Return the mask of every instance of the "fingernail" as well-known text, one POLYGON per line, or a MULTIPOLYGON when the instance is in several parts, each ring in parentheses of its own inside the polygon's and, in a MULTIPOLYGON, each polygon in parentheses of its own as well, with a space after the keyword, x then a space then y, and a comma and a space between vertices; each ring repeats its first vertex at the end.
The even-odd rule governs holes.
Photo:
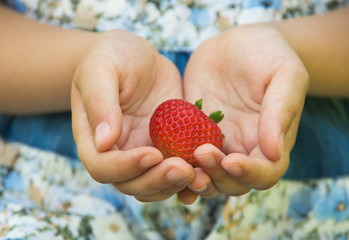
POLYGON ((186 176, 181 172, 175 169, 171 169, 166 175, 168 181, 175 183, 178 185, 182 185, 188 182, 188 180, 186 176))
POLYGON ((280 158, 282 156, 284 149, 284 142, 285 134, 283 133, 281 133, 280 137, 279 148, 280 158))
POLYGON ((242 169, 240 165, 241 164, 235 163, 233 163, 232 166, 230 166, 229 170, 230 174, 234 175, 232 176, 240 177, 242 174, 242 169))
POLYGON ((98 149, 99 146, 105 139, 110 133, 110 127, 108 123, 104 122, 102 122, 96 127, 95 134, 95 143, 98 149))
POLYGON ((189 186, 189 190, 190 189, 195 192, 197 193, 201 193, 204 192, 208 189, 209 185, 207 183, 206 185, 199 189, 194 189, 189 186))

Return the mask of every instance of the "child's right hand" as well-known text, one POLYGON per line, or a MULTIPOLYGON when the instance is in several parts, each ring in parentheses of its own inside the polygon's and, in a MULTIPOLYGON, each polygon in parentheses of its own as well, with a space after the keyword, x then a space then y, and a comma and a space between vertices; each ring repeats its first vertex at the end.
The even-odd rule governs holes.
POLYGON ((172 62, 159 54, 149 42, 128 32, 119 30, 113 30, 102 34, 91 50, 87 53, 78 66, 74 75, 71 92, 73 133, 80 158, 92 177, 100 183, 111 183, 123 193, 134 196, 141 201, 157 201, 166 199, 187 186, 194 177, 193 167, 180 158, 172 158, 164 160, 160 152, 151 145, 148 129, 149 119, 155 107, 165 100, 172 98, 182 98, 181 76, 172 62))

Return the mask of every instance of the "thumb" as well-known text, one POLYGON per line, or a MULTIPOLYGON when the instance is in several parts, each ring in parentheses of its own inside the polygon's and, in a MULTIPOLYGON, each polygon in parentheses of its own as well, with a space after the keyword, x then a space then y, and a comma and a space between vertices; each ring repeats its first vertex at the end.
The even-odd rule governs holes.
POLYGON ((286 66, 275 74, 266 90, 262 105, 260 114, 258 138, 263 154, 271 160, 276 160, 280 158, 285 150, 291 151, 295 141, 300 118, 303 107, 308 86, 308 75, 304 68, 300 68, 294 69, 286 66))
POLYGON ((113 61, 102 56, 94 57, 89 57, 78 67, 76 77, 76 87, 80 93, 86 115, 93 134, 96 147, 99 152, 107 151, 113 147, 121 134, 122 124, 122 112, 119 103, 119 92, 118 77, 115 65, 113 61))

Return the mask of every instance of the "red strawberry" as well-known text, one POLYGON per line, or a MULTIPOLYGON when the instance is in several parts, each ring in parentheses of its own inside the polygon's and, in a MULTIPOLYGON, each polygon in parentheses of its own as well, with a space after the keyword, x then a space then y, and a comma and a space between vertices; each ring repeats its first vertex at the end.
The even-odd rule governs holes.
POLYGON ((150 136, 154 146, 159 149, 165 158, 176 156, 184 159, 194 167, 198 167, 199 165, 193 154, 195 149, 199 146, 206 143, 210 143, 216 146, 217 148, 222 149, 223 140, 223 136, 221 131, 217 124, 223 117, 221 111, 214 112, 208 117, 201 109, 202 103, 202 99, 198 100, 195 105, 183 100, 177 99, 173 99, 164 102, 156 108, 151 118, 149 128, 150 136))

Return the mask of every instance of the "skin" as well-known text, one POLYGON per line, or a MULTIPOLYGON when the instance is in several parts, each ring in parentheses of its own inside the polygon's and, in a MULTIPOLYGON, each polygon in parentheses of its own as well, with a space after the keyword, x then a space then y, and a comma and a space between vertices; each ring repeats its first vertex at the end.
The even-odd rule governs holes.
POLYGON ((62 111, 71 109, 74 138, 78 147, 79 157, 92 177, 98 182, 111 184, 124 193, 132 196, 141 201, 158 201, 166 199, 177 193, 180 200, 185 204, 192 204, 198 196, 213 198, 221 194, 235 196, 247 193, 251 189, 266 189, 271 187, 282 177, 288 166, 290 152, 294 144, 300 117, 306 94, 347 97, 349 73, 346 64, 349 60, 348 31, 348 9, 324 15, 297 19, 270 24, 248 25, 233 28, 204 42, 194 52, 190 59, 185 73, 183 86, 177 69, 169 60, 159 54, 149 42, 128 32, 115 30, 104 33, 92 33, 83 31, 63 29, 42 24, 19 15, 4 7, 0 7, 0 45, 7 48, 0 48, 0 111, 9 114, 25 114, 62 111), (219 124, 226 137, 223 152, 208 144, 201 146, 194 153, 202 168, 193 168, 181 158, 164 159, 159 151, 152 147, 148 133, 148 124, 152 111, 163 101, 172 98, 183 98, 192 102, 205 95, 203 110, 209 112, 219 109, 225 113, 225 119, 219 124))
POLYGON ((171 61, 159 54, 149 42, 126 31, 115 30, 103 34, 82 60, 78 66, 73 79, 71 95, 72 105, 72 117, 74 138, 77 144, 79 156, 93 178, 99 182, 112 184, 123 193, 134 196, 141 201, 157 201, 166 199, 186 187, 194 178, 194 169, 182 159, 176 158, 163 159, 161 153, 151 145, 148 127, 150 117, 155 107, 169 98, 182 98, 181 78, 178 71, 171 61))
POLYGON ((225 119, 219 124, 225 136, 223 152, 208 144, 199 147, 194 153, 201 165, 201 169, 195 169, 196 177, 188 188, 179 193, 181 200, 187 203, 193 202, 198 195, 211 199, 221 194, 235 196, 243 194, 253 188, 261 190, 270 188, 282 177, 288 167, 290 152, 295 142, 300 117, 306 95, 349 97, 349 69, 347 64, 349 60, 349 45, 347 40, 349 36, 349 8, 328 14, 265 24, 255 24, 232 28, 223 33, 204 42, 193 54, 187 66, 184 79, 185 100, 193 101, 201 96, 205 96, 204 112, 209 112, 219 109, 225 113, 225 119))
POLYGON ((97 39, 98 35, 90 32, 58 28, 43 24, 25 17, 0 5, 0 45, 5 47, 0 47, 0 62, 1 66, 0 77, 1 86, 0 91, 1 100, 0 105, 0 111, 4 113, 13 114, 24 114, 49 112, 70 110, 70 89, 73 75, 77 65, 84 54, 97 39))
MULTIPOLYGON (((205 184, 212 187, 201 194, 207 197, 214 197, 220 193, 236 196, 246 193, 252 188, 261 190, 270 188, 282 177, 288 166, 290 152, 294 143, 308 85, 308 74, 302 62, 280 33, 270 28, 252 26, 233 29, 202 44, 192 56, 188 64, 184 79, 185 96, 190 101, 200 96, 205 96, 206 108, 205 112, 211 112, 214 107, 222 110, 226 116, 220 124, 221 129, 225 136, 222 152, 212 146, 205 145, 197 149, 194 154, 204 170, 200 174, 206 173, 212 181, 205 184), (281 101, 288 95, 290 101, 281 101), (215 54, 221 57, 217 58, 209 57, 215 54)), ((193 190, 202 184, 194 181, 190 186, 193 190)))
POLYGON ((149 120, 152 112, 160 103, 170 98, 183 98, 180 74, 173 63, 158 53, 149 42, 126 31, 114 30, 104 33, 92 33, 83 31, 63 29, 39 23, 24 17, 4 7, 0 7, 0 44, 7 47, 0 50, 0 76, 1 86, 0 93, 0 111, 9 114, 26 114, 52 112, 67 110, 71 108, 73 133, 80 158, 92 177, 99 182, 112 184, 122 192, 133 196, 141 201, 159 201, 170 197, 186 187, 194 178, 194 169, 182 159, 172 158, 164 160, 160 152, 151 145, 148 129, 149 120), (18 59, 26 63, 20 65, 18 59))

